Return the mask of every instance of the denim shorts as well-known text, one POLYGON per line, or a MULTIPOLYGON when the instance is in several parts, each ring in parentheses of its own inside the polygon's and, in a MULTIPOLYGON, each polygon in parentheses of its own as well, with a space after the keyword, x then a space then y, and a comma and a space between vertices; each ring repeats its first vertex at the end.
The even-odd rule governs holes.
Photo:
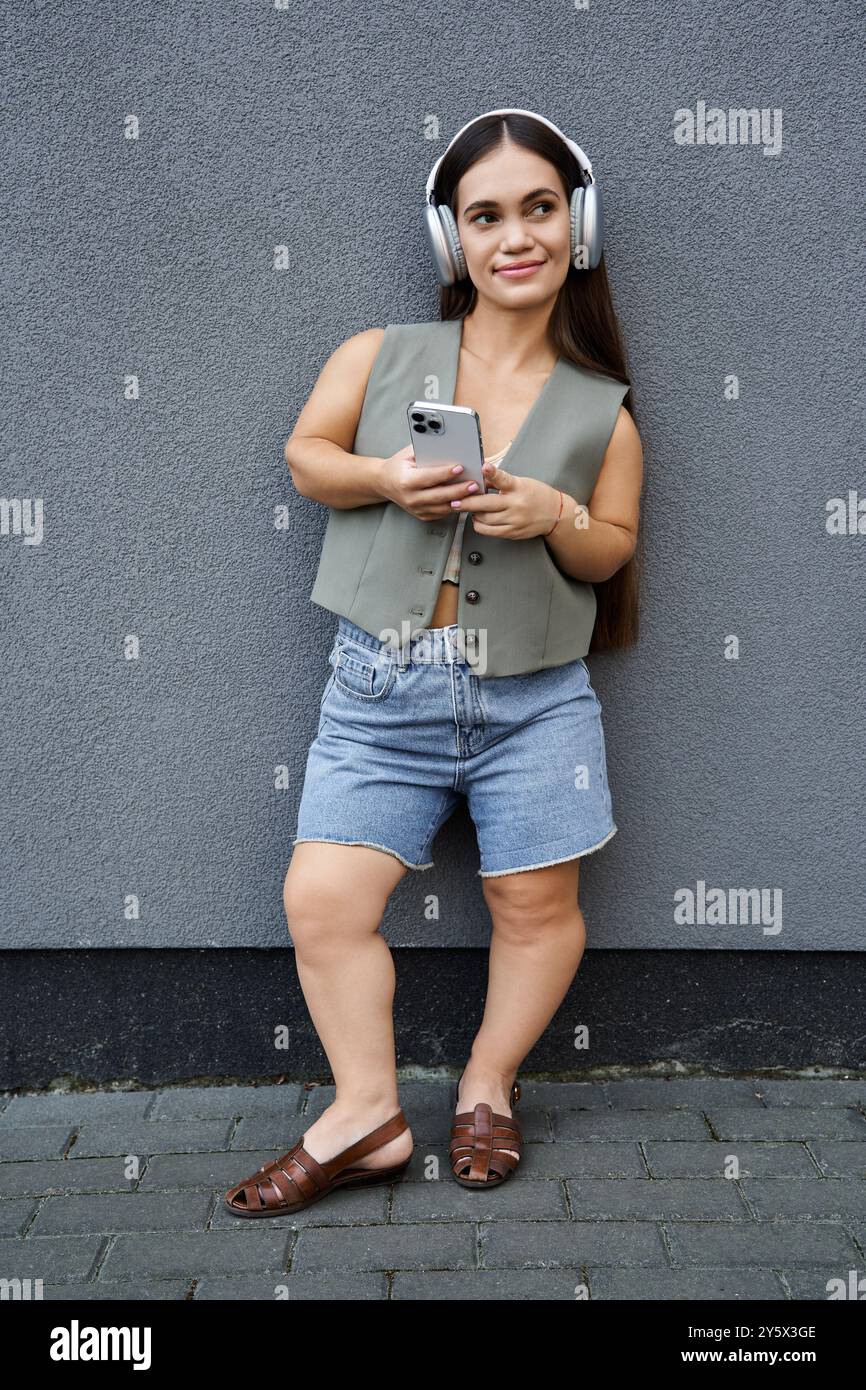
POLYGON ((460 655, 457 625, 416 630, 402 648, 383 642, 341 615, 329 659, 332 670, 323 692, 318 730, 308 754, 294 842, 315 841, 368 846, 385 851, 413 870, 432 868, 431 847, 437 833, 464 796, 476 831, 482 878, 540 868, 594 852, 616 833, 607 776, 601 708, 583 659, 515 676, 479 677, 460 655))

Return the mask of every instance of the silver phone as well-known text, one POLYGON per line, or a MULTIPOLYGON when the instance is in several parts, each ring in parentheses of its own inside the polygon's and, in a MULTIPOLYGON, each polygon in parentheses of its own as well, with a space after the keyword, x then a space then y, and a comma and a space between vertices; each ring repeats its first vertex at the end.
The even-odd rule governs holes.
POLYGON ((455 477, 456 482, 473 481, 478 484, 480 492, 488 492, 488 486, 482 470, 483 450, 479 418, 475 409, 442 403, 416 400, 410 404, 407 411, 411 443, 418 467, 463 464, 463 473, 455 477))

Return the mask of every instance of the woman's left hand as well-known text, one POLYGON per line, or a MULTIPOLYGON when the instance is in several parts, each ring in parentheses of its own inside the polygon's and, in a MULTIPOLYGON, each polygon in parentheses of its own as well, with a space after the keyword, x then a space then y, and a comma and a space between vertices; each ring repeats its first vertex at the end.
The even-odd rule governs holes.
POLYGON ((546 483, 529 477, 513 475, 494 464, 484 462, 483 470, 487 485, 497 489, 496 493, 476 494, 460 499, 459 506, 452 506, 453 512, 472 511, 474 529, 480 534, 509 539, 526 539, 545 534, 551 530, 559 512, 559 490, 546 483))

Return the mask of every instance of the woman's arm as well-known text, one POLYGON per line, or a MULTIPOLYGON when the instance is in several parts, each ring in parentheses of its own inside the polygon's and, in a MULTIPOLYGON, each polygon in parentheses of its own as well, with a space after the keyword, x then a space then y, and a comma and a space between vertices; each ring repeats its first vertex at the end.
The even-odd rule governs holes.
POLYGON ((284 453, 295 488, 301 495, 335 508, 351 508, 383 501, 380 482, 384 459, 356 455, 351 452, 372 367, 384 336, 384 328, 372 328, 352 336, 337 348, 325 364, 285 446, 284 453))
MULTIPOLYGON (((643 474, 643 458, 640 437, 632 417, 625 407, 621 407, 589 505, 582 507, 568 494, 564 493, 561 519, 546 542, 560 569, 574 578, 594 583, 606 581, 629 560, 636 546, 639 520, 639 503, 643 474)), ((555 516, 559 501, 558 494, 554 488, 555 516)))

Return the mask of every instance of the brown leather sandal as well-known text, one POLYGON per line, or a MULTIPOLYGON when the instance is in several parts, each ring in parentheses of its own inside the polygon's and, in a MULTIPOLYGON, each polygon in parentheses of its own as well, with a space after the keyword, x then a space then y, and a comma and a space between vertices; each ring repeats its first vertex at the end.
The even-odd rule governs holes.
POLYGON ((368 1155, 392 1140, 409 1127, 401 1108, 393 1117, 334 1157, 320 1164, 304 1149, 302 1138, 285 1154, 258 1169, 256 1173, 230 1188, 224 1195, 224 1205, 236 1216, 252 1218, 286 1215, 301 1210, 319 1200, 338 1187, 374 1186, 395 1180, 404 1174, 411 1161, 411 1157, 397 1166, 375 1169, 349 1166, 357 1159, 368 1155))
MULTIPOLYGON (((494 1112, 488 1103, 478 1101, 473 1112, 461 1112, 455 1115, 452 1123, 449 1150, 453 1176, 460 1185, 473 1188, 488 1188, 500 1185, 517 1169, 522 1153, 522 1136, 519 1122, 512 1116, 507 1116, 494 1112)), ((509 1094, 512 1110, 520 1098, 521 1090, 519 1083, 515 1081, 509 1094)), ((455 1091, 455 1106, 459 1101, 460 1074, 455 1091)))

